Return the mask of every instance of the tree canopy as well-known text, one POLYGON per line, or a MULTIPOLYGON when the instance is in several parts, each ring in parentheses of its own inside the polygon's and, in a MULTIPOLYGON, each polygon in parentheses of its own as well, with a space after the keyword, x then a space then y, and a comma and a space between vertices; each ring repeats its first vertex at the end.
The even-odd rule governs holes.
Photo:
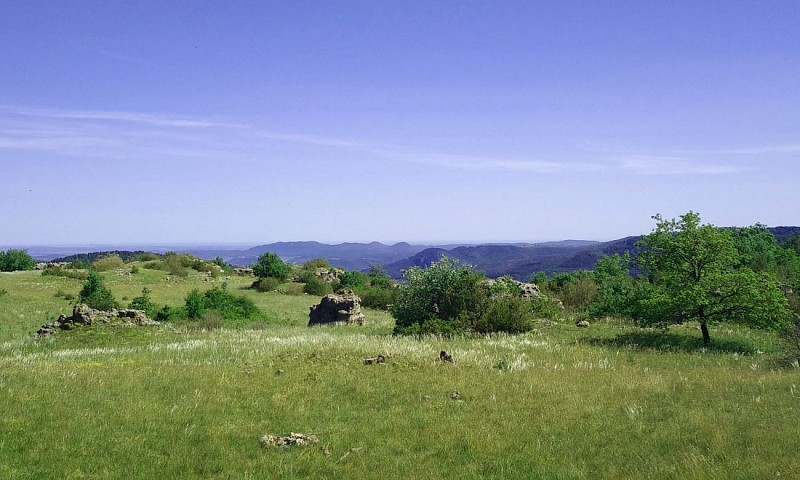
POLYGON ((749 233, 751 242, 743 242, 752 247, 737 250, 732 231, 702 223, 698 214, 691 211, 677 219, 667 220, 658 215, 654 216, 656 227, 649 235, 644 236, 638 244, 641 249, 636 260, 643 269, 652 288, 647 296, 639 300, 640 306, 645 304, 652 315, 645 314, 642 308, 633 314, 640 322, 679 323, 686 321, 699 321, 705 346, 711 345, 708 324, 722 320, 742 323, 763 328, 782 326, 790 317, 786 299, 783 295, 773 274, 766 270, 754 271, 752 267, 762 261, 759 246, 764 243, 757 231, 749 233))
POLYGON ((257 262, 253 266, 253 271, 256 276, 263 278, 275 278, 284 281, 288 278, 290 271, 289 265, 282 260, 277 254, 270 252, 265 252, 259 256, 257 262))
POLYGON ((10 249, 7 251, 0 251, 0 271, 8 272, 33 269, 37 262, 28 254, 26 250, 16 249, 10 249))

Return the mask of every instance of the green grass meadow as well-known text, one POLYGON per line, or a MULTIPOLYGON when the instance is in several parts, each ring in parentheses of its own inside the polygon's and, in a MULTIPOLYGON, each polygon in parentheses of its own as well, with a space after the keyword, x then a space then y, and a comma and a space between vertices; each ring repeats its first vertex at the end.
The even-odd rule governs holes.
MULTIPOLYGON (((81 281, 29 272, 0 275, 0 352, 0 479, 84 478, 254 478, 554 478, 563 479, 626 478, 713 479, 800 478, 800 371, 777 368, 777 335, 733 326, 713 327, 714 349, 702 349, 699 331, 692 325, 645 331, 615 320, 597 322, 582 330, 567 319, 545 324, 523 336, 422 338, 392 337, 393 319, 385 312, 366 310, 368 325, 306 328, 309 308, 318 297, 248 290, 251 278, 230 276, 227 289, 255 300, 265 319, 245 328, 210 330, 165 324, 158 327, 89 327, 38 339, 30 334, 62 313, 70 314, 72 302, 63 296, 79 292, 81 281), (302 447, 262 448, 258 440, 263 434, 316 434, 320 443, 302 447), (388 356, 385 364, 364 365, 362 359, 380 354, 388 356), (439 362, 440 349, 453 354, 454 363, 439 362)), ((218 286, 224 279, 205 282, 200 275, 166 280, 166 273, 142 268, 133 276, 107 271, 102 276, 118 300, 135 298, 146 285, 155 304, 181 305, 188 291, 218 286)))

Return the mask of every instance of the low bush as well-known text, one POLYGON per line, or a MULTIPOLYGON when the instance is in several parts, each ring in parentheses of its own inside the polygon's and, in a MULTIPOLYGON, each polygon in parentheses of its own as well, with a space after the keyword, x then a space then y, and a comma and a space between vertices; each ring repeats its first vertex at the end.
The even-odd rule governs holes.
POLYGON ((319 277, 313 274, 305 279, 305 283, 303 288, 303 292, 310 295, 323 296, 333 292, 331 285, 323 280, 319 277))
POLYGON ((331 269, 333 268, 327 259, 321 258, 310 260, 303 263, 302 269, 311 271, 315 271, 319 268, 331 269))
POLYGON ((344 271, 339 275, 339 279, 335 287, 336 290, 343 289, 353 289, 353 290, 362 288, 366 286, 368 280, 367 275, 362 272, 356 271, 344 271))
POLYGON ((514 334, 527 332, 532 328, 535 320, 532 310, 532 302, 525 300, 520 297, 512 296, 504 296, 490 301, 485 311, 475 323, 474 330, 479 333, 505 332, 514 334))
POLYGON ((282 283, 280 279, 269 277, 264 277, 257 280, 252 283, 251 288, 252 288, 260 292, 267 292, 276 290, 282 283))
POLYGON ((233 295, 227 291, 227 286, 223 283, 222 287, 216 287, 206 291, 203 295, 205 309, 218 311, 222 317, 227 320, 244 319, 253 319, 259 317, 261 313, 253 301, 246 297, 233 295))
POLYGON ((114 299, 112 293, 108 288, 104 286, 101 278, 99 274, 95 272, 90 272, 79 294, 79 301, 88 305, 89 307, 100 310, 110 310, 119 306, 114 299))
POLYGON ((92 269, 98 272, 108 271, 110 270, 122 268, 124 266, 124 262, 119 255, 107 255, 109 256, 102 257, 94 261, 91 265, 91 269, 92 269))
POLYGON ((49 276, 60 276, 62 277, 80 280, 86 280, 88 277, 88 272, 76 270, 67 269, 59 266, 50 266, 42 270, 42 275, 49 276))
POLYGON ((156 308, 152 301, 150 297, 151 290, 146 287, 144 287, 140 296, 136 297, 129 302, 128 308, 133 309, 145 311, 148 316, 152 317, 156 312, 156 308))
POLYGON ((383 288, 379 287, 362 289, 355 289, 356 293, 360 296, 362 306, 375 309, 388 310, 398 297, 400 292, 400 288, 393 286, 383 288))

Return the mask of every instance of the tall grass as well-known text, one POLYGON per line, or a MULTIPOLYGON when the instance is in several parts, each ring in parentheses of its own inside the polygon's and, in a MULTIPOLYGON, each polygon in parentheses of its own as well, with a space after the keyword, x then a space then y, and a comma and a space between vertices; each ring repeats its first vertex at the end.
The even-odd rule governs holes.
MULTIPOLYGON (((665 333, 601 321, 581 330, 567 322, 541 326, 525 336, 451 337, 391 337, 392 320, 386 313, 367 311, 368 327, 306 327, 308 308, 317 298, 246 291, 248 279, 231 278, 228 288, 254 299, 259 307, 275 315, 276 322, 264 329, 197 331, 167 325, 151 328, 81 329, 41 340, 28 337, 29 327, 2 329, 0 356, 0 478, 694 478, 797 478, 800 474, 799 387, 797 372, 774 369, 775 339, 770 334, 723 326, 714 333, 720 348, 704 350, 694 328, 680 327, 665 333), (293 432, 316 434, 321 443, 305 447, 263 449, 257 442, 262 435, 293 432), (386 355, 385 364, 364 365, 363 358, 386 355), (451 353, 454 363, 440 362, 439 350, 451 353)), ((78 290, 80 281, 25 273, 0 276, 0 287, 9 292, 0 299, 0 328, 16 323, 42 324, 44 316, 68 305, 52 295, 57 289, 78 290)), ((179 304, 188 291, 206 285, 198 276, 171 280, 106 275, 115 296, 134 295, 146 284, 157 302, 179 304)))

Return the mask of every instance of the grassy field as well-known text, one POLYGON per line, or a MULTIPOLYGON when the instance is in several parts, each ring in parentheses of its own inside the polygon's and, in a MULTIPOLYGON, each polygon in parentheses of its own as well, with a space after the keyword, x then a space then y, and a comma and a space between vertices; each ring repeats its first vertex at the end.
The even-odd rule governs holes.
MULTIPOLYGON (((703 350, 697 329, 688 325, 664 332, 638 329, 617 321, 597 322, 587 329, 578 329, 568 321, 546 324, 527 335, 422 339, 391 337, 392 318, 384 312, 367 311, 367 327, 306 328, 308 309, 318 298, 245 290, 251 279, 231 276, 227 288, 252 298, 265 313, 265 322, 252 329, 202 331, 173 326, 126 328, 87 328, 36 340, 29 335, 41 325, 72 309, 63 293, 78 293, 81 281, 23 272, 0 275, 0 354, 0 478, 726 478, 800 478, 800 375, 775 368, 775 335, 726 325, 713 329, 714 350, 703 350), (306 447, 262 449, 257 441, 263 434, 314 433, 320 442, 306 447), (364 365, 362 359, 380 354, 388 356, 386 364, 364 365), (451 352, 454 364, 438 361, 439 350, 451 352)), ((207 289, 220 282, 203 282, 200 276, 165 281, 165 273, 143 269, 135 275, 102 274, 117 299, 134 298, 147 285, 156 304, 180 305, 191 288, 207 289)))

